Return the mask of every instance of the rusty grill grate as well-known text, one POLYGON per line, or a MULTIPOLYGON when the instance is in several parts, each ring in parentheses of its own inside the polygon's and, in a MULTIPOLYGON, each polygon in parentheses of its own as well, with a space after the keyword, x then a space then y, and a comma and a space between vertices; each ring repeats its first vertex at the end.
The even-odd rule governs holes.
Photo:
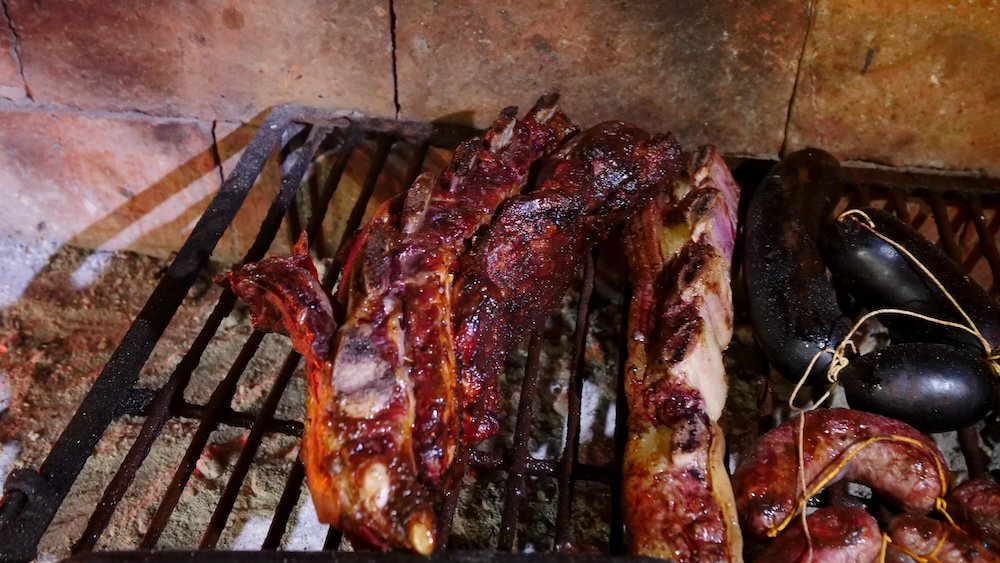
MULTIPOLYGON (((102 558, 94 549, 165 425, 177 417, 198 423, 132 558, 158 558, 146 550, 155 549, 214 430, 224 425, 249 431, 198 545, 189 546, 209 551, 217 548, 263 440, 269 435, 301 436, 302 422, 277 417, 278 405, 301 361, 298 354, 290 350, 257 411, 239 412, 230 407, 237 385, 265 335, 253 331, 205 404, 186 401, 184 393, 205 351, 236 304, 233 294, 225 290, 167 381, 157 389, 137 387, 140 371, 271 155, 277 153, 281 163, 281 183, 244 262, 262 258, 286 224, 289 238, 305 229, 316 257, 333 259, 323 278, 327 287, 334 285, 340 266, 335 257, 343 241, 324 238, 323 220, 344 174, 362 141, 373 148, 359 193, 346 219, 344 232, 350 234, 360 225, 393 147, 408 145, 409 160, 401 179, 406 187, 426 165, 429 150, 450 150, 471 130, 368 119, 353 115, 324 113, 297 107, 279 107, 269 116, 183 246, 42 466, 36 470, 19 470, 9 477, 0 516, 0 558, 22 560, 33 558, 39 541, 101 437, 115 419, 125 414, 144 417, 142 427, 72 550, 81 560, 102 558), (320 153, 331 163, 324 178, 313 174, 312 164, 320 153)), ((582 463, 579 457, 581 391, 586 373, 584 357, 591 302, 600 256, 595 248, 582 277, 569 361, 568 404, 563 448, 556 457, 538 458, 528 451, 538 397, 540 336, 531 336, 510 449, 464 450, 458 460, 461 472, 503 472, 506 476, 495 546, 500 553, 514 550, 528 478, 554 480, 558 487, 550 550, 570 551, 576 481, 594 482, 610 489, 608 553, 623 554, 624 543, 618 474, 625 438, 623 393, 618 392, 613 462, 609 465, 582 463)), ((844 201, 887 207, 940 245, 996 296, 1000 277, 1000 182, 975 178, 913 174, 868 168, 851 168, 844 201)), ((258 558, 275 560, 304 487, 303 466, 291 461, 258 558)), ((748 194, 772 163, 765 160, 734 161, 736 176, 748 194)), ((984 474, 986 465, 979 451, 975 432, 964 432, 961 440, 971 474, 984 474)), ((461 490, 448 490, 441 511, 440 544, 446 545, 461 490)), ((332 530, 324 541, 324 550, 336 551, 342 538, 332 530)), ((200 552, 203 561, 229 560, 225 552, 200 552)), ((282 560, 312 560, 317 554, 281 553, 282 560)), ((500 560, 508 556, 479 556, 500 560)))

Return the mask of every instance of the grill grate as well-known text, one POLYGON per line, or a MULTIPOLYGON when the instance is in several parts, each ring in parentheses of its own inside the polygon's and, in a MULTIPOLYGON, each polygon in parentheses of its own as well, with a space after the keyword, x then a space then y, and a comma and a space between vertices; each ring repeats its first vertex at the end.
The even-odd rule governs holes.
MULTIPOLYGON (((301 361, 298 353, 289 351, 261 405, 254 413, 234 411, 231 404, 237 385, 265 336, 253 331, 205 404, 187 401, 183 395, 202 357, 236 303, 232 292, 225 290, 167 381, 155 391, 135 387, 146 360, 272 153, 278 151, 281 163, 281 185, 243 261, 260 260, 286 224, 290 241, 304 228, 317 258, 334 258, 322 280, 327 289, 334 285, 341 265, 337 257, 347 235, 334 242, 323 236, 324 217, 360 144, 375 142, 366 174, 343 229, 348 235, 361 225, 393 147, 406 144, 411 148, 402 179, 405 187, 426 167, 430 150, 451 149, 471 130, 369 119, 347 114, 326 114, 304 108, 282 106, 270 115, 208 208, 40 469, 20 471, 10 476, 0 516, 0 557, 28 560, 98 441, 115 418, 125 413, 145 417, 141 429, 72 550, 83 559, 98 560, 100 553, 92 553, 167 422, 180 417, 198 423, 137 549, 155 549, 180 500, 212 433, 224 425, 249 431, 197 548, 211 550, 217 548, 263 440, 269 435, 302 436, 302 422, 277 418, 278 405, 301 361), (324 179, 309 173, 318 153, 332 162, 324 179), (303 207, 314 211, 303 220, 303 207)), ((609 553, 624 552, 619 472, 625 441, 625 407, 619 370, 612 465, 583 464, 579 458, 582 389, 587 376, 584 358, 595 284, 601 257, 595 248, 582 275, 569 363, 568 404, 563 448, 557 457, 542 460, 528 452, 538 394, 542 335, 531 335, 510 449, 467 449, 459 453, 457 469, 464 473, 505 472, 496 549, 509 552, 517 547, 518 526, 529 478, 553 480, 558 484, 551 550, 561 552, 572 550, 574 494, 577 481, 595 482, 611 492, 609 553)), ((1000 270, 997 234, 1000 230, 1000 182, 975 178, 914 174, 868 168, 851 168, 844 201, 886 207, 939 243, 996 296, 1000 270)), ((287 474, 261 549, 278 550, 304 487, 303 465, 294 459, 287 474)), ((440 518, 440 541, 447 546, 464 479, 456 479, 456 487, 446 492, 440 518)), ((974 431, 970 428, 959 436, 972 475, 984 475, 987 469, 974 431)), ((772 163, 746 159, 734 171, 748 193, 772 163)), ((332 529, 323 544, 325 550, 337 550, 342 538, 332 529)), ((619 326, 618 368, 624 367, 624 332, 619 326)), ((220 554, 203 553, 205 560, 222 560, 220 554)))

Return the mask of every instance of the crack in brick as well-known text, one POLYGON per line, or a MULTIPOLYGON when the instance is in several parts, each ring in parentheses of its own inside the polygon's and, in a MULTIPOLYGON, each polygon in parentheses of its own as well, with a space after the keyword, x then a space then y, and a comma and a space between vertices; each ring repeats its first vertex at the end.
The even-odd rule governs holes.
POLYGON ((389 9, 391 52, 391 57, 393 81, 393 101, 396 121, 400 119, 400 107, 398 89, 397 54, 396 35, 396 16, 394 8, 394 0, 389 0, 389 9))
POLYGON ((218 120, 213 120, 211 124, 212 152, 216 167, 217 167, 220 180, 220 189, 225 180, 221 155, 217 133, 218 120))
POLYGON ((0 4, 7 27, 13 38, 13 58, 24 88, 26 98, 34 102, 34 98, 25 75, 21 57, 21 40, 10 15, 6 0, 0 0, 0 4))
POLYGON ((806 7, 807 25, 802 47, 798 60, 793 85, 792 92, 789 99, 784 130, 783 140, 779 152, 779 158, 783 157, 786 153, 793 108, 798 89, 804 56, 808 45, 808 41, 815 18, 815 3, 820 0, 806 0, 805 7, 806 7))

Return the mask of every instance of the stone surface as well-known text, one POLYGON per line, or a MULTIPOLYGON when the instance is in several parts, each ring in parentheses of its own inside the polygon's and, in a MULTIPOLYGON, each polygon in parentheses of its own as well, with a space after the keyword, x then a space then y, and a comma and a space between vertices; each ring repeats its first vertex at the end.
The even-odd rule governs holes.
POLYGON ((129 249, 164 257, 179 247, 221 183, 212 150, 211 125, 188 121, 91 117, 69 113, 52 113, 10 108, 0 111, 0 182, 5 198, 0 210, 0 233, 26 242, 41 240, 107 250, 129 249))
POLYGON ((563 94, 563 105, 574 119, 588 125, 604 119, 627 119, 654 130, 673 130, 685 144, 713 142, 729 153, 776 155, 782 144, 788 105, 807 24, 804 2, 797 0, 751 3, 734 0, 706 3, 691 0, 623 2, 600 0, 553 0, 537 3, 440 1, 429 3, 400 2, 395 5, 396 16, 399 101, 403 118, 421 120, 439 118, 485 126, 505 105, 518 104, 527 108, 543 91, 556 90, 563 94))
POLYGON ((793 105, 789 136, 789 149, 810 145, 824 147, 843 159, 860 159, 898 165, 956 168, 980 168, 993 175, 1000 173, 1000 34, 1000 2, 921 0, 907 3, 820 0, 804 56, 802 70, 793 105))
POLYGON ((229 0, 108 2, 104 0, 64 1, 7 0, 8 9, 21 38, 25 77, 37 101, 101 110, 136 110, 161 115, 246 121, 268 107, 283 103, 298 103, 319 107, 357 109, 376 115, 394 115, 388 1, 340 0, 242 1, 238 3, 229 0))
POLYGON ((0 97, 14 100, 25 98, 24 86, 17 65, 14 36, 4 12, 0 11, 0 97))

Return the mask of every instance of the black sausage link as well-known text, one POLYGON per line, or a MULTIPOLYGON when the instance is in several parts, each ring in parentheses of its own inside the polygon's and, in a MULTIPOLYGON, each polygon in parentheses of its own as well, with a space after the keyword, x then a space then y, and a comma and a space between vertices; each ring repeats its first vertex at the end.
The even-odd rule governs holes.
POLYGON ((900 420, 926 432, 954 431, 982 420, 992 406, 994 378, 989 362, 981 355, 967 349, 942 344, 922 343, 899 343, 854 359, 840 373, 839 381, 843 384, 847 400, 851 408, 868 411, 900 420))
MULTIPOLYGON (((838 162, 826 152, 816 149, 805 149, 790 154, 767 174, 753 196, 747 213, 743 270, 749 296, 751 318, 757 340, 775 369, 788 379, 798 381, 817 351, 838 345, 850 330, 850 321, 844 317, 835 300, 835 294, 817 245, 822 225, 830 219, 843 181, 843 174, 838 162)), ((823 354, 812 371, 813 381, 826 371, 831 355, 823 354)))
MULTIPOLYGON (((820 246, 824 257, 834 275, 860 303, 872 310, 883 308, 897 308, 964 324, 963 319, 941 290, 905 255, 873 232, 862 217, 852 214, 842 217, 825 230, 820 246)), ((880 209, 865 207, 859 209, 869 218, 878 232, 903 246, 936 277, 974 322, 994 351, 1000 346, 1000 305, 935 245, 893 215, 880 209)), ((983 349, 978 340, 963 330, 931 323, 910 317, 887 314, 879 317, 895 338, 906 341, 943 342, 983 349)))

